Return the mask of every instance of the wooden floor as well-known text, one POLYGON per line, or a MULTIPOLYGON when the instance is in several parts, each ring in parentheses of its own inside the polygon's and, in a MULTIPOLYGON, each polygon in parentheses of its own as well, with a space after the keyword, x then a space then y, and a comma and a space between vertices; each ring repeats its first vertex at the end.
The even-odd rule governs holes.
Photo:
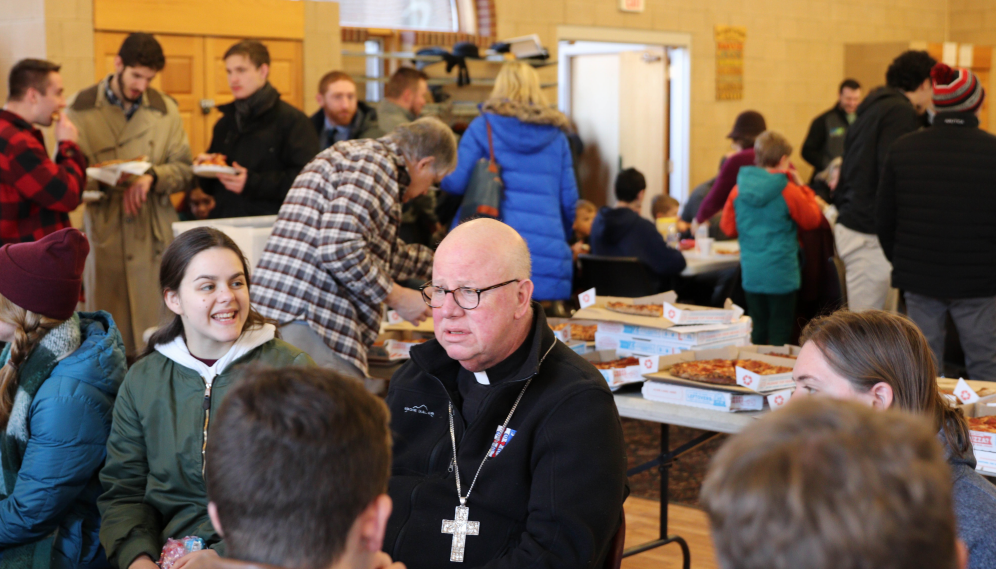
MULTIPOLYGON (((697 509, 671 504, 669 508, 669 534, 679 535, 687 541, 691 552, 691 568, 696 569, 718 569, 708 529, 708 523, 705 513, 697 509)), ((631 497, 624 504, 627 527, 625 544, 626 548, 658 538, 659 502, 631 497)), ((669 545, 623 559, 622 569, 653 569, 682 568, 682 558, 680 546, 676 544, 669 545)))

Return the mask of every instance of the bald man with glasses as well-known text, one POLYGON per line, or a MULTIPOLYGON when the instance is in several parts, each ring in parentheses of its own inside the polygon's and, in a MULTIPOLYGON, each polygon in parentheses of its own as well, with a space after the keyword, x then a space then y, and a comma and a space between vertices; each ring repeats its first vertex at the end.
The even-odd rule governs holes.
POLYGON ((625 451, 620 420, 606 382, 591 364, 556 340, 539 305, 532 300, 531 260, 525 241, 511 227, 489 218, 462 223, 440 244, 433 261, 432 280, 421 289, 423 299, 432 311, 436 339, 411 349, 411 359, 392 378, 387 398, 394 436, 392 476, 388 490, 395 506, 385 535, 384 550, 410 569, 435 568, 461 562, 463 567, 511 568, 515 567, 554 568, 601 567, 621 519, 622 504, 626 494, 625 451))

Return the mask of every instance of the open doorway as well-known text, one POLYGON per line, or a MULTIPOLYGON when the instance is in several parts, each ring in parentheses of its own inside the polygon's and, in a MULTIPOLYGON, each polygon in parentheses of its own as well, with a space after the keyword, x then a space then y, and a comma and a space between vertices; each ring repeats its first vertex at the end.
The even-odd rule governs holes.
POLYGON ((578 165, 581 182, 580 196, 599 205, 614 205, 613 180, 620 169, 634 167, 646 175, 648 186, 642 214, 650 218, 650 202, 654 196, 667 192, 683 203, 688 193, 688 127, 690 87, 689 64, 690 38, 677 34, 563 26, 558 28, 559 87, 558 92, 559 108, 572 119, 585 146, 578 165), (610 41, 618 37, 640 39, 640 43, 610 41))

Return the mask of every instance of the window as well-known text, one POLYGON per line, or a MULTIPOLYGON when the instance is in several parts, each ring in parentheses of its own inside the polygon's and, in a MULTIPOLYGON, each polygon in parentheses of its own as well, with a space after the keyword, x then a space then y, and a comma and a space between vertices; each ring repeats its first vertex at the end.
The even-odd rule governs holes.
POLYGON ((339 0, 341 26, 348 27, 407 29, 450 32, 459 31, 456 0, 380 0, 373 2, 366 0, 339 0))

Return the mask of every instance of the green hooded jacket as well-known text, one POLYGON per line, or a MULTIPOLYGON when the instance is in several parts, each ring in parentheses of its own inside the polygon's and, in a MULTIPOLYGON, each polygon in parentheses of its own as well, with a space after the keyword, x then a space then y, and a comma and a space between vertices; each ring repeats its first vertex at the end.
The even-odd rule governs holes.
MULTIPOLYGON (((157 351, 139 360, 127 373, 115 403, 106 461, 100 477, 104 492, 97 501, 102 518, 99 538, 113 567, 125 569, 140 555, 146 554, 156 562, 167 539, 198 535, 211 548, 224 555, 223 542, 212 526, 207 513, 208 500, 202 470, 202 451, 205 415, 205 381, 194 369, 180 364, 157 351)), ((315 364, 307 354, 278 339, 273 339, 251 349, 214 377, 209 404, 211 418, 215 416, 232 384, 239 378, 239 368, 244 365, 259 364, 278 367, 315 364)), ((210 442, 210 422, 207 437, 210 442)))

